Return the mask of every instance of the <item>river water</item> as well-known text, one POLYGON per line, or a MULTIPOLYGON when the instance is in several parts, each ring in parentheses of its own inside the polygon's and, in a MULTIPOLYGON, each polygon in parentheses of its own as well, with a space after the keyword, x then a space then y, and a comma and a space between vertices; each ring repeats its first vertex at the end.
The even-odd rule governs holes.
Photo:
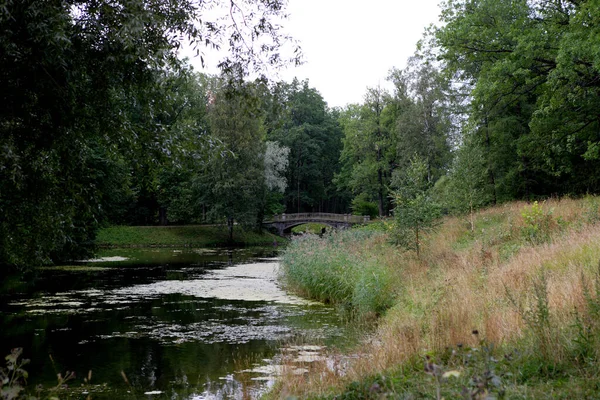
POLYGON ((0 350, 5 356, 13 347, 21 347, 31 363, 25 367, 30 376, 29 387, 39 384, 49 387, 56 384, 58 372, 74 371, 77 377, 69 382, 69 390, 60 391, 60 398, 124 399, 224 399, 256 398, 271 386, 280 368, 281 354, 289 354, 305 362, 296 372, 302 373, 307 361, 318 359, 324 348, 334 343, 343 342, 348 335, 338 314, 332 307, 307 301, 285 292, 277 282, 278 263, 273 248, 228 250, 192 249, 151 249, 105 250, 99 259, 70 266, 42 269, 25 285, 14 284, 0 295, 0 350), (92 379, 85 383, 84 376, 92 379))

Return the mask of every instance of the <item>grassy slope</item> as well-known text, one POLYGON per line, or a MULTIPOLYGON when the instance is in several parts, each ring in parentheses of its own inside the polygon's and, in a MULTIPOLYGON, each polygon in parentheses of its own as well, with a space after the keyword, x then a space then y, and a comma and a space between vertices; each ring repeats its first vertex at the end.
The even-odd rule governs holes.
MULTIPOLYGON (((228 244, 228 233, 226 227, 214 226, 196 226, 151 226, 147 227, 137 226, 116 226, 103 229, 98 232, 96 243, 100 246, 105 247, 168 246, 186 246, 201 247, 228 244)), ((245 231, 236 226, 234 230, 234 244, 254 245, 271 244, 275 241, 282 242, 284 239, 266 232, 259 234, 249 231, 245 231)))
POLYGON ((421 259, 385 244, 376 236, 367 243, 347 245, 348 252, 353 251, 357 260, 371 259, 381 269, 395 274, 390 281, 397 282, 394 305, 381 319, 376 335, 358 350, 363 356, 352 361, 343 374, 315 362, 308 377, 284 376, 272 396, 285 397, 292 394, 302 397, 339 396, 346 399, 377 398, 387 395, 393 398, 461 398, 484 398, 488 394, 510 398, 597 398, 600 390, 600 276, 599 271, 600 249, 599 199, 593 198, 580 200, 555 200, 544 203, 536 210, 526 203, 518 202, 485 210, 475 215, 475 228, 472 232, 466 218, 447 218, 432 237, 421 259))

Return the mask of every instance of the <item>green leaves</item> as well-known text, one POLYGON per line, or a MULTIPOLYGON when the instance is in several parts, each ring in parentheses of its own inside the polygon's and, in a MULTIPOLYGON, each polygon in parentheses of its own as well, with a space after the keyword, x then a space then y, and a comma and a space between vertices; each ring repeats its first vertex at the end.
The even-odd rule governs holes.
POLYGON ((195 191, 200 202, 207 206, 212 217, 219 220, 224 218, 228 219, 231 229, 234 220, 248 227, 256 227, 259 218, 257 214, 262 211, 260 206, 265 188, 265 146, 262 139, 264 127, 257 97, 257 85, 247 84, 233 88, 223 80, 218 80, 214 100, 208 110, 211 134, 222 143, 225 152, 210 158, 205 168, 198 170, 195 179, 195 191))
POLYGON ((600 76, 598 46, 600 14, 598 0, 575 2, 531 2, 523 1, 460 0, 444 3, 442 15, 444 25, 435 32, 436 45, 440 47, 440 58, 445 64, 446 74, 454 79, 465 91, 470 104, 468 134, 472 133, 480 138, 481 147, 485 150, 486 168, 497 200, 562 193, 577 193, 600 190, 599 180, 595 178, 600 162, 596 157, 599 125, 597 114, 600 87, 597 83, 600 76))
POLYGON ((424 239, 424 234, 434 229, 441 214, 440 208, 431 196, 431 183, 427 178, 428 174, 427 165, 424 159, 414 156, 411 160, 409 167, 396 176, 395 184, 396 190, 392 192, 392 198, 395 206, 393 212, 395 222, 393 236, 397 244, 407 249, 416 251, 419 257, 424 239))
POLYGON ((341 128, 334 115, 316 89, 309 87, 308 81, 300 82, 295 80, 290 84, 281 84, 274 91, 274 96, 280 96, 283 109, 278 110, 274 128, 269 132, 268 139, 273 140, 290 149, 287 176, 288 187, 285 194, 285 201, 287 212, 311 211, 317 209, 327 209, 329 204, 335 204, 338 200, 336 191, 332 182, 334 174, 338 169, 342 133, 341 128))
POLYGON ((29 376, 27 371, 25 371, 22 367, 28 364, 30 360, 20 358, 24 349, 21 348, 13 348, 10 354, 5 357, 6 363, 6 368, 0 368, 0 393, 2 399, 11 400, 19 398, 29 376))
POLYGON ((202 112, 205 108, 204 93, 197 89, 176 54, 184 39, 202 47, 228 47, 229 55, 220 65, 234 74, 233 78, 241 79, 251 71, 261 71, 300 59, 301 51, 287 58, 280 49, 292 41, 273 20, 283 18, 284 8, 280 1, 208 2, 190 0, 174 1, 151 0, 49 1, 22 0, 5 2, 0 7, 0 138, 0 266, 26 268, 66 258, 83 257, 90 251, 96 228, 111 213, 116 219, 126 214, 122 203, 125 198, 137 196, 140 214, 147 212, 146 221, 154 220, 154 211, 160 206, 156 193, 160 192, 157 169, 197 162, 208 152, 220 150, 208 140, 202 112))

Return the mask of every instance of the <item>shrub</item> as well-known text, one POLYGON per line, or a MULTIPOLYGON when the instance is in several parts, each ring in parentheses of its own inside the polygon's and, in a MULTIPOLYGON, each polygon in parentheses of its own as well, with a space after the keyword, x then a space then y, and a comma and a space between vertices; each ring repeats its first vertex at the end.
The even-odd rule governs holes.
POLYGON ((600 198, 593 196, 587 195, 584 199, 583 205, 584 207, 583 216, 585 221, 589 224, 594 224, 600 221, 600 198))
POLYGON ((524 238, 533 244, 539 244, 549 240, 553 222, 552 211, 545 211, 536 200, 530 207, 524 207, 521 213, 523 219, 524 225, 522 228, 521 233, 524 238))
POLYGON ((431 194, 431 184, 428 180, 428 169, 424 160, 415 156, 411 161, 410 165, 403 173, 397 177, 397 190, 391 193, 395 207, 393 211, 395 222, 394 238, 396 243, 406 249, 415 251, 419 257, 423 242, 423 235, 434 230, 438 224, 441 213, 440 207, 434 200, 431 194))

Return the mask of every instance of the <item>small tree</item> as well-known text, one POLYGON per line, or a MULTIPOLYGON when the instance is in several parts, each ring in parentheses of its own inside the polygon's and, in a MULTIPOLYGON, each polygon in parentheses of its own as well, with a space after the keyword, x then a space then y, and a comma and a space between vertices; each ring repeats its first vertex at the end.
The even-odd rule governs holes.
POLYGON ((481 148, 474 145, 471 141, 466 141, 457 152, 447 179, 441 184, 436 184, 438 191, 438 196, 445 207, 458 214, 468 214, 468 220, 471 232, 474 232, 474 219, 475 211, 479 208, 490 202, 491 197, 488 191, 486 191, 485 162, 484 156, 481 148))
POLYGON ((401 174, 395 177, 394 182, 396 190, 392 192, 392 199, 395 206, 393 212, 395 220, 394 236, 397 243, 404 248, 415 251, 419 257, 424 235, 436 227, 436 221, 440 216, 440 208, 430 195, 432 184, 427 179, 428 174, 426 161, 415 155, 410 161, 408 168, 401 174))

